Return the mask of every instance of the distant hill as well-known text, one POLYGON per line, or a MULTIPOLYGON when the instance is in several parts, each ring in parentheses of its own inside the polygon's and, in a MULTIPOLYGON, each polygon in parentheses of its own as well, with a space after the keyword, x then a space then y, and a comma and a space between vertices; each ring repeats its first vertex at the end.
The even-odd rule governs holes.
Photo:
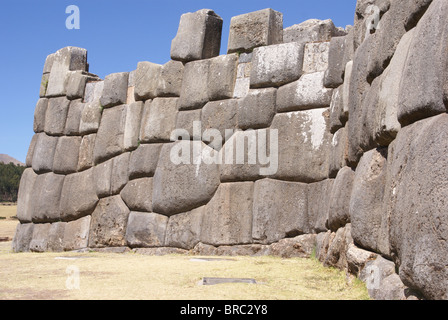
POLYGON ((0 163, 9 164, 11 162, 15 164, 16 165, 25 166, 25 164, 10 156, 6 154, 0 154, 0 163))

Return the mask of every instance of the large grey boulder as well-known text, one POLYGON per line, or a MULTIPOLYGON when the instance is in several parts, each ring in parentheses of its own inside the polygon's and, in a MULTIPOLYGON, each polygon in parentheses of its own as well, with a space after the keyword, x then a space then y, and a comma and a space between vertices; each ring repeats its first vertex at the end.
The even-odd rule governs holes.
POLYGON ((286 43, 293 42, 297 42, 303 44, 310 42, 314 42, 329 41, 332 37, 339 36, 343 36, 345 33, 337 29, 331 19, 323 20, 314 19, 310 19, 304 22, 285 28, 283 31, 283 42, 286 43))
POLYGON ((126 232, 126 241, 127 245, 133 248, 144 247, 160 247, 165 245, 165 237, 168 220, 166 216, 154 213, 140 212, 131 212, 129 215, 129 219, 127 223, 126 232))
POLYGON ((99 81, 95 82, 91 82, 86 84, 86 92, 84 100, 85 104, 81 114, 81 117, 79 127, 79 131, 81 135, 92 133, 96 133, 99 127, 103 109, 99 101, 104 87, 104 81, 99 81))
POLYGON ((82 99, 76 99, 78 100, 73 100, 70 102, 69 109, 67 115, 67 121, 66 119, 64 134, 68 136, 80 135, 80 124, 82 116, 82 113, 84 109, 85 105, 82 101, 82 99))
POLYGON ((52 171, 53 167, 54 156, 59 137, 48 136, 46 133, 39 133, 33 153, 32 163, 32 167, 35 172, 39 173, 52 171))
POLYGON ((40 98, 42 99, 39 99, 36 105, 34 115, 34 121, 33 128, 35 133, 45 132, 45 124, 46 112, 48 104, 48 99, 44 98, 40 98))
POLYGON ((271 126, 271 130, 278 130, 278 170, 272 177, 284 180, 288 180, 309 183, 323 180, 328 177, 329 167, 329 156, 331 141, 331 135, 329 131, 329 114, 328 109, 315 109, 310 110, 276 114, 271 126))
POLYGON ((81 143, 79 149, 79 155, 78 162, 77 171, 82 171, 91 168, 94 164, 93 154, 95 142, 96 134, 90 134, 82 137, 81 143))
POLYGON ((126 150, 133 150, 137 148, 139 144, 139 138, 141 121, 144 107, 144 102, 134 102, 126 106, 126 120, 124 128, 123 145, 126 150))
POLYGON ((39 136, 39 134, 34 134, 29 145, 26 157, 25 162, 26 167, 32 167, 32 161, 34 154, 35 147, 39 136))
POLYGON ((66 223, 64 231, 63 244, 64 251, 70 251, 84 249, 88 247, 89 243, 89 232, 90 228, 91 216, 90 215, 83 217, 73 221, 66 223))
POLYGON ((333 89, 324 88, 323 83, 324 72, 316 72, 303 75, 299 80, 298 80, 280 87, 277 92, 277 110, 280 112, 303 110, 317 108, 322 108, 329 107, 331 102, 333 89))
POLYGON ((163 145, 160 156, 158 165, 154 175, 153 184, 153 208, 154 212, 170 216, 179 213, 186 212, 205 204, 210 200, 218 187, 220 182, 219 165, 207 160, 214 160, 207 157, 215 151, 199 141, 179 141, 177 142, 163 145))
POLYGON ((401 82, 399 100, 398 119, 402 125, 407 125, 415 121, 438 114, 447 112, 447 101, 448 91, 445 79, 447 75, 446 71, 448 67, 448 59, 445 53, 448 49, 448 31, 446 27, 448 16, 448 2, 441 0, 435 0, 431 4, 425 14, 418 23, 409 51, 401 82), (431 59, 427 59, 430 55, 431 59))
POLYGON ((106 197, 111 195, 115 195, 119 193, 127 183, 129 175, 128 172, 130 153, 124 153, 105 162, 95 166, 93 169, 94 178, 97 196, 100 198, 106 197))
POLYGON ((208 102, 208 91, 210 59, 194 61, 185 64, 183 79, 182 84, 179 101, 179 110, 189 110, 201 108, 208 102))
POLYGON ((303 73, 325 72, 328 67, 329 52, 330 46, 330 42, 326 41, 327 42, 307 43, 304 48, 303 69, 303 73))
POLYGON ((35 223, 43 223, 59 221, 61 218, 60 204, 61 192, 63 185, 65 176, 56 174, 50 172, 42 175, 38 175, 35 181, 32 195, 31 196, 31 200, 33 203, 33 208, 32 221, 35 223))
POLYGON ((205 206, 201 232, 201 242, 217 246, 220 245, 226 245, 247 244, 252 242, 252 222, 253 194, 254 182, 238 182, 236 183, 222 183, 217 190, 210 202, 205 206))
POLYGON ((209 76, 207 89, 208 99, 211 101, 226 99, 229 99, 233 97, 235 84, 237 75, 238 58, 238 54, 229 54, 220 56, 210 59, 209 71, 208 72, 209 76))
POLYGON ((227 53, 240 52, 250 52, 257 47, 283 43, 283 14, 271 9, 265 9, 233 17, 231 18, 227 53))
POLYGON ((340 228, 344 227, 348 223, 350 223, 350 202, 354 178, 355 174, 353 170, 349 167, 343 167, 338 173, 334 181, 333 187, 331 193, 329 197, 330 201, 329 206, 328 227, 331 231, 336 232, 340 228))
POLYGON ((18 193, 17 210, 16 215, 19 221, 23 223, 31 222, 34 208, 34 203, 32 199, 34 192, 34 186, 36 179, 38 175, 34 171, 32 168, 26 168, 21 176, 18 193))
POLYGON ((253 53, 251 73, 250 76, 250 84, 252 88, 280 86, 284 84, 298 80, 302 74, 304 55, 304 45, 299 43, 287 43, 283 44, 279 44, 261 47, 254 49, 253 53))
POLYGON ((308 217, 309 233, 318 233, 327 231, 329 213, 330 197, 332 190, 334 179, 325 179, 325 180, 308 184, 307 202, 308 210, 308 217))
POLYGON ((172 60, 178 60, 184 62, 211 58, 220 54, 221 37, 223 21, 213 10, 203 9, 192 13, 187 13, 182 15, 180 21, 178 31, 176 37, 172 40, 171 49, 171 56, 172 60))
POLYGON ((269 244, 280 240, 284 238, 309 232, 308 219, 308 188, 307 184, 294 182, 290 182, 268 179, 263 179, 255 182, 254 187, 253 209, 252 232, 252 237, 254 241, 258 243, 269 244))
POLYGON ((344 80, 344 74, 345 70, 346 62, 344 58, 345 54, 347 36, 337 37, 331 39, 330 44, 328 56, 328 67, 325 72, 324 81, 324 86, 328 88, 336 88, 343 84, 344 80))
POLYGON ((195 129, 201 127, 197 125, 201 123, 201 115, 202 109, 198 109, 196 110, 187 110, 178 112, 176 120, 176 129, 180 132, 188 133, 189 139, 194 140, 202 140, 202 131, 195 129))
POLYGON ((386 181, 387 165, 387 149, 373 149, 363 155, 356 169, 350 201, 350 219, 352 227, 352 235, 355 243, 362 247, 372 251, 378 251, 378 240, 381 233, 381 229, 383 216, 383 210, 382 206, 386 181))
POLYGON ((152 178, 139 178, 141 179, 136 179, 129 182, 126 185, 123 189, 120 194, 123 200, 127 206, 130 210, 135 211, 152 212, 152 195, 153 191, 152 178))
POLYGON ((14 237, 12 243, 12 250, 15 252, 25 252, 29 251, 31 239, 32 241, 33 231, 35 224, 31 223, 21 223, 17 225, 14 237))
POLYGON ((66 176, 61 192, 60 208, 62 221, 69 221, 77 219, 92 213, 98 201, 98 198, 95 191, 93 176, 93 169, 89 169, 82 172, 71 174, 66 176))
POLYGON ((47 97, 58 96, 62 96, 66 94, 66 87, 70 72, 78 70, 83 71, 88 71, 87 56, 87 50, 81 48, 71 47, 66 47, 59 50, 51 56, 48 62, 44 67, 44 71, 50 70, 47 87, 46 94, 47 97))
POLYGON ((200 235, 204 210, 204 206, 192 210, 188 212, 175 215, 170 217, 168 221, 166 232, 165 245, 167 246, 180 248, 187 249, 193 249, 197 244, 200 240, 200 235))
POLYGON ((333 135, 331 143, 331 148, 329 158, 329 178, 335 178, 340 169, 347 165, 348 149, 348 141, 347 130, 345 127, 340 129, 336 132, 333 135))
POLYGON ((415 123, 402 129, 389 147, 388 162, 387 166, 388 170, 386 187, 385 218, 389 223, 390 246, 396 262, 399 267, 399 275, 404 284, 411 288, 419 291, 428 299, 447 299, 448 276, 447 271, 443 266, 447 266, 448 248, 446 243, 447 229, 445 224, 447 212, 446 165, 448 117, 447 113, 415 123))
POLYGON ((169 142, 171 139, 171 133, 176 127, 176 118, 178 110, 178 98, 158 98, 146 101, 142 117, 139 141, 144 142, 156 143, 163 142, 169 142))
POLYGON ((158 80, 158 84, 156 92, 156 96, 161 97, 179 97, 182 84, 183 75, 184 67, 183 63, 179 61, 170 60, 162 66, 158 80))
POLYGON ((124 152, 124 135, 126 119, 126 113, 127 109, 125 104, 111 108, 104 109, 97 135, 96 137, 94 151, 94 160, 96 164, 111 158, 124 152))
POLYGON ((67 224, 66 222, 54 222, 56 223, 51 223, 49 230, 49 232, 46 236, 48 237, 47 244, 47 250, 54 252, 60 252, 64 250, 64 238, 65 228, 67 224))
POLYGON ((263 89, 256 89, 250 90, 244 98, 238 100, 238 110, 237 117, 238 127, 243 130, 250 129, 266 128, 270 126, 276 111, 276 97, 277 89, 273 88, 267 88, 263 89))
POLYGON ((33 233, 32 238, 29 245, 29 248, 31 252, 43 252, 47 251, 48 245, 48 238, 49 232, 51 225, 50 223, 45 223, 43 224, 36 224, 33 229, 33 233))
POLYGON ((47 109, 45 115, 45 132, 49 135, 61 136, 64 133, 69 107, 71 101, 65 98, 67 97, 59 97, 50 99, 49 98, 47 109))
POLYGON ((92 214, 91 219, 89 235, 89 247, 95 248, 96 247, 118 247, 126 245, 125 237, 128 218, 130 212, 120 196, 114 196, 102 199, 101 199, 92 214))
POLYGON ((105 108, 112 107, 118 105, 127 103, 127 96, 128 86, 129 72, 123 72, 111 74, 106 76, 104 82, 104 86, 100 100, 101 106, 105 108))
POLYGON ((135 80, 134 97, 136 101, 143 101, 157 97, 157 91, 160 77, 162 69, 161 65, 145 61, 138 63, 137 68, 135 72, 135 80))
POLYGON ((73 173, 77 171, 79 156, 79 152, 82 139, 80 136, 74 136, 72 137, 64 136, 59 138, 56 147, 53 163, 53 172, 61 174, 68 174, 73 173))
POLYGON ((129 178, 132 179, 144 177, 152 177, 154 174, 157 166, 160 153, 163 144, 141 144, 136 150, 132 151, 130 156, 129 163, 129 178))

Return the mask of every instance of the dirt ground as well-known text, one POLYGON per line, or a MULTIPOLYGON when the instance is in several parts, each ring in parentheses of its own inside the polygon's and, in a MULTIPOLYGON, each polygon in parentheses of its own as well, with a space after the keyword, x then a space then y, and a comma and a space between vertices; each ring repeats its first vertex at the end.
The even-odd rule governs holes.
MULTIPOLYGON (((315 259, 284 259, 276 257, 213 257, 209 262, 196 256, 177 255, 161 256, 148 256, 131 252, 122 254, 91 252, 33 253, 13 253, 11 249, 11 240, 0 244, 0 300, 181 300, 353 300, 368 299, 367 290, 362 282, 338 270, 324 267, 315 259), (203 277, 250 278, 255 279, 256 284, 238 283, 211 285, 198 285, 203 277)), ((0 237, 12 238, 18 221, 3 218, 0 222, 0 237)))

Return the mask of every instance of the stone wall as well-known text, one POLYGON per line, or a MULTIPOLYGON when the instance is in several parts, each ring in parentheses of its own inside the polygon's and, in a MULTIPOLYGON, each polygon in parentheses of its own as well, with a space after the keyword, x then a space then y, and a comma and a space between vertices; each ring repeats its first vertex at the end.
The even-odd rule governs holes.
POLYGON ((284 29, 282 13, 267 9, 235 17, 231 21, 227 55, 219 55, 223 20, 210 9, 182 15, 177 36, 172 40, 171 60, 163 65, 140 61, 135 71, 111 74, 102 79, 88 72, 87 51, 69 46, 48 56, 44 66, 40 94, 34 117, 34 135, 29 150, 19 192, 18 217, 20 221, 13 244, 14 251, 126 250, 155 254, 171 252, 224 255, 253 255, 310 256, 313 252, 324 264, 344 269, 367 282, 371 296, 378 299, 448 299, 448 114, 448 3, 444 0, 358 0, 353 27, 338 28, 329 20, 310 20, 284 29))

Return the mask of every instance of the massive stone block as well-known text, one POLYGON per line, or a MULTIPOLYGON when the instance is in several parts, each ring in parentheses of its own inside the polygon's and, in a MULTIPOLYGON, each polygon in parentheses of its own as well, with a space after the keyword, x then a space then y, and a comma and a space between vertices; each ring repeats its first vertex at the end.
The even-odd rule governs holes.
POLYGON ((238 127, 244 130, 247 129, 256 129, 269 127, 271 124, 276 111, 276 96, 277 90, 274 88, 268 88, 264 89, 258 89, 250 90, 248 94, 243 98, 238 100, 238 110, 237 117, 238 127))
POLYGON ((338 171, 348 164, 347 162, 348 152, 348 140, 347 131, 345 127, 340 129, 334 133, 332 138, 331 147, 329 158, 329 177, 332 178, 336 177, 338 171))
POLYGON ((82 116, 83 111, 85 107, 85 105, 80 98, 76 100, 72 100, 70 103, 69 108, 67 115, 67 121, 66 119, 64 134, 70 136, 76 135, 80 135, 80 124, 82 116))
POLYGON ((283 30, 283 43, 298 42, 304 44, 310 42, 314 42, 329 41, 332 37, 345 35, 345 32, 342 31, 335 27, 334 23, 331 19, 323 20, 314 19, 310 19, 299 24, 294 25, 283 30))
POLYGON ((48 237, 47 244, 47 250, 54 252, 60 252, 64 250, 64 240, 65 228, 67 224, 66 222, 55 222, 50 225, 49 232, 47 236, 48 237))
POLYGON ((330 196, 329 212, 328 223, 328 227, 331 231, 336 232, 340 228, 344 227, 348 223, 350 223, 350 215, 349 208, 354 177, 355 173, 351 168, 346 166, 341 169, 338 173, 334 181, 333 187, 330 196))
POLYGON ((93 169, 95 185, 96 187, 96 193, 99 198, 105 197, 117 194, 121 191, 128 181, 129 176, 128 171, 130 153, 124 153, 105 162, 95 166, 93 169))
POLYGON ((448 256, 448 247, 445 240, 448 234, 447 221, 447 163, 448 141, 447 137, 448 129, 448 114, 444 114, 423 120, 402 129, 389 147, 387 166, 386 198, 384 211, 387 215, 384 219, 390 223, 389 233, 391 250, 399 267, 399 276, 406 285, 419 291, 428 299, 447 299, 448 275, 446 267, 448 256))
POLYGON ((90 168, 94 165, 94 161, 93 154, 96 136, 96 134, 90 134, 82 137, 82 139, 79 150, 79 155, 78 162, 77 171, 82 171, 90 168))
POLYGON ((79 130, 80 134, 96 133, 99 127, 102 114, 102 108, 99 100, 101 96, 104 85, 104 80, 99 82, 95 82, 89 83, 86 86, 85 104, 82 112, 79 126, 79 130), (87 90, 89 92, 87 95, 87 90))
POLYGON ((53 54, 51 58, 52 62, 47 64, 44 67, 44 71, 48 71, 51 64, 51 69, 48 81, 46 93, 46 97, 57 96, 62 96, 66 94, 66 85, 71 71, 81 70, 82 71, 87 71, 87 50, 81 48, 71 47, 65 47, 53 54))
POLYGON ((118 105, 127 103, 127 96, 128 86, 129 72, 123 72, 111 74, 106 76, 104 81, 104 85, 100 101, 101 106, 105 108, 112 107, 118 105))
POLYGON ((139 143, 139 138, 141 121, 144 107, 144 102, 134 102, 126 106, 126 120, 124 129, 123 144, 125 150, 132 150, 137 148, 139 143))
POLYGON ((34 150, 33 155, 32 163, 32 167, 34 171, 40 173, 45 172, 52 171, 53 167, 54 156, 59 137, 55 137, 49 136, 45 133, 39 133, 34 150))
POLYGON ((188 110, 202 108, 208 101, 208 91, 207 91, 209 79, 210 58, 205 60, 202 60, 190 62, 185 65, 184 73, 181 90, 179 101, 179 110, 188 110))
POLYGON ((345 55, 347 36, 342 37, 336 37, 331 39, 330 44, 328 56, 328 67, 325 72, 324 81, 324 86, 328 88, 336 88, 343 84, 344 80, 344 75, 346 64, 344 57, 345 55))
POLYGON ((250 52, 257 47, 282 43, 283 39, 283 14, 271 9, 265 9, 258 11, 237 16, 236 16, 231 19, 228 44, 228 53, 239 52, 250 52))
POLYGON ((311 109, 314 108, 324 108, 330 106, 333 90, 324 87, 323 82, 324 72, 314 72, 316 73, 305 74, 298 80, 280 87, 277 92, 277 110, 280 112, 311 109))
POLYGON ((123 189, 120 194, 123 200, 127 206, 130 210, 135 211, 152 212, 152 199, 153 187, 152 178, 141 178, 128 182, 127 184, 123 189))
POLYGON ((258 243, 269 244, 280 240, 284 238, 309 232, 308 219, 308 188, 307 184, 267 179, 263 179, 255 182, 254 189, 253 214, 252 235, 253 240, 258 243))
POLYGON ((288 43, 256 48, 253 53, 252 65, 250 77, 250 84, 252 88, 280 86, 299 79, 302 73, 304 54, 304 45, 299 43, 288 43))
POLYGON ((156 98, 156 99, 147 101, 145 104, 140 131, 140 142, 147 142, 155 143, 159 142, 169 142, 170 140, 172 131, 176 128, 176 119, 178 108, 178 98, 156 98))
POLYGON ((419 22, 416 28, 410 47, 404 70, 400 87, 398 118, 402 125, 407 125, 415 121, 441 113, 447 112, 448 98, 448 88, 446 81, 448 66, 448 59, 445 53, 448 49, 448 31, 446 27, 448 16, 448 3, 445 1, 435 0, 429 7, 426 13, 419 22), (427 59, 430 55, 431 59, 427 59))
POLYGON ((32 168, 26 168, 21 176, 20 183, 18 193, 17 212, 16 216, 22 224, 23 223, 31 222, 34 208, 34 204, 32 200, 32 197, 34 193, 34 186, 37 176, 37 175, 32 168))
POLYGON ((98 201, 98 198, 95 191, 95 186, 93 178, 93 169, 89 169, 82 172, 68 175, 65 178, 61 193, 61 199, 60 203, 61 217, 61 221, 69 221, 77 219, 92 213, 98 201))
POLYGON ((330 197, 334 181, 333 179, 327 179, 322 181, 308 184, 308 201, 308 215, 309 233, 318 233, 327 231, 329 213, 330 197))
POLYGON ((66 174, 73 173, 77 171, 79 156, 79 152, 82 138, 78 136, 68 137, 64 136, 59 138, 56 147, 53 164, 53 172, 61 174, 66 174))
POLYGON ((127 223, 126 232, 126 241, 127 245, 133 248, 146 247, 161 247, 165 245, 165 237, 168 220, 168 217, 156 213, 138 212, 131 212, 129 215, 129 219, 127 223))
POLYGON ((325 72, 328 67, 329 52, 330 46, 330 42, 326 41, 328 42, 309 43, 305 45, 304 52, 303 71, 304 73, 325 72))
POLYGON ((201 242, 213 245, 227 245, 246 244, 252 242, 252 220, 253 194, 254 182, 239 182, 237 183, 225 183, 221 184, 210 202, 205 206, 201 232, 201 242))
POLYGON ((161 97, 179 97, 182 84, 183 75, 184 67, 183 62, 171 60, 162 66, 160 72, 159 79, 156 94, 156 96, 161 97))
POLYGON ((163 144, 141 144, 138 148, 131 153, 129 161, 129 178, 132 179, 144 177, 152 177, 154 174, 158 163, 161 147, 162 149, 163 144))
POLYGON ((139 62, 135 74, 135 80, 134 97, 136 101, 143 101, 157 97, 157 91, 160 77, 162 69, 162 65, 146 62, 139 62))
POLYGON ((207 88, 208 100, 212 101, 233 98, 234 90, 237 74, 238 58, 238 54, 227 54, 229 55, 224 55, 210 59, 209 71, 208 84, 207 88))
POLYGON ((124 152, 124 135, 126 119, 126 113, 127 109, 125 104, 111 108, 104 109, 97 135, 96 137, 94 151, 94 160, 96 164, 115 156, 123 152, 124 152))
POLYGON ((192 210, 188 212, 175 215, 170 217, 168 221, 166 232, 165 245, 170 247, 174 247, 186 249, 192 249, 199 243, 200 239, 200 235, 204 210, 204 206, 192 210))
POLYGON ((29 251, 31 239, 32 241, 33 231, 35 224, 31 223, 21 223, 17 225, 17 226, 12 244, 12 248, 14 252, 25 252, 29 251))
POLYGON ((40 98, 42 99, 39 99, 36 105, 34 115, 34 121, 33 128, 35 133, 45 132, 45 124, 46 112, 48 104, 48 99, 44 98, 40 98))
POLYGON ((117 247, 126 245, 125 237, 128 218, 130 211, 119 195, 101 199, 92 214, 89 235, 89 247, 93 248, 98 247, 117 247))
POLYGON ((183 14, 181 17, 178 30, 176 37, 172 40, 171 49, 171 58, 174 60, 179 60, 185 62, 196 60, 207 59, 219 55, 221 42, 221 37, 223 21, 214 11, 207 9, 203 9, 196 12, 183 14))
POLYGON ((328 161, 331 142, 331 135, 329 132, 329 114, 328 109, 312 109, 314 110, 301 111, 278 114, 275 116, 270 130, 278 130, 278 172, 273 177, 284 180, 288 180, 308 183, 320 181, 326 179, 328 175, 329 166, 328 161))
POLYGON ((372 251, 378 251, 378 242, 383 216, 382 204, 383 202, 386 179, 387 165, 387 149, 373 149, 363 155, 356 169, 350 203, 350 219, 352 227, 352 235, 355 243, 362 247, 372 251))
POLYGON ((33 233, 31 241, 29 247, 30 251, 35 252, 43 252, 47 251, 48 236, 51 225, 50 223, 45 223, 47 224, 36 224, 33 229, 33 233))
POLYGON ((60 200, 65 176, 52 173, 48 173, 37 176, 35 181, 32 195, 31 196, 31 200, 33 203, 33 208, 32 221, 35 223, 55 222, 61 219, 60 200))
POLYGON ((199 141, 179 141, 177 142, 163 145, 160 156, 158 165, 154 175, 153 184, 153 211, 168 216, 189 211, 206 203, 211 199, 217 188, 220 182, 219 173, 219 165, 214 162, 214 157, 215 151, 199 141))
POLYGON ((202 110, 198 109, 196 110, 187 110, 178 112, 176 120, 176 129, 180 129, 179 132, 185 131, 183 132, 188 134, 189 138, 192 140, 202 140, 202 131, 195 129, 201 127, 197 125, 200 123, 202 110))
POLYGON ((91 216, 89 215, 76 220, 66 223, 64 231, 63 244, 64 251, 68 251, 84 249, 89 246, 89 233, 91 220, 91 216))
POLYGON ((71 101, 64 97, 54 98, 48 100, 48 105, 45 116, 45 132, 49 135, 56 135, 58 136, 64 133, 70 102, 71 101))

